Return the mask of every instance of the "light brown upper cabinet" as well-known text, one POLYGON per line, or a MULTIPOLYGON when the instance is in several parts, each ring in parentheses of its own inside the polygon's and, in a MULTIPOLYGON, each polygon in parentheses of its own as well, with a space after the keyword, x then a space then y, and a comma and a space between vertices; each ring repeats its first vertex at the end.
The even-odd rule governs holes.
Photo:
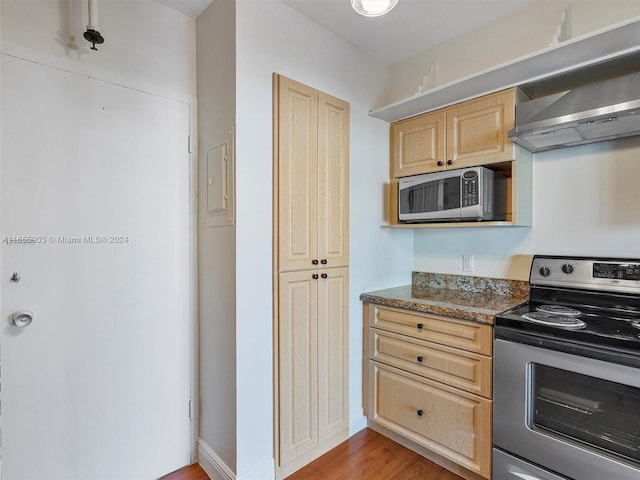
POLYGON ((515 126, 515 105, 520 94, 516 87, 508 90, 485 96, 446 108, 396 122, 391 124, 391 176, 396 178, 447 169, 451 169, 509 161, 515 158, 513 142, 508 138, 507 132, 515 126))
POLYGON ((282 272, 315 268, 348 266, 348 193, 349 171, 348 157, 349 151, 349 104, 341 100, 281 76, 279 76, 279 138, 277 143, 279 196, 277 200, 279 249, 278 254, 278 270, 282 272))

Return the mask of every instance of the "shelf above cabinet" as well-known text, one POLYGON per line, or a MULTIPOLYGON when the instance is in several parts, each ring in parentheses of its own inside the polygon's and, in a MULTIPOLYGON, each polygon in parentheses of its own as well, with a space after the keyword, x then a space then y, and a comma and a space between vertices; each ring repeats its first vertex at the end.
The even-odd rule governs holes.
POLYGON ((479 73, 371 111, 370 116, 389 122, 400 120, 484 95, 508 88, 546 79, 570 72, 579 72, 585 68, 636 52, 640 52, 640 16, 610 28, 572 39, 486 70, 479 73))

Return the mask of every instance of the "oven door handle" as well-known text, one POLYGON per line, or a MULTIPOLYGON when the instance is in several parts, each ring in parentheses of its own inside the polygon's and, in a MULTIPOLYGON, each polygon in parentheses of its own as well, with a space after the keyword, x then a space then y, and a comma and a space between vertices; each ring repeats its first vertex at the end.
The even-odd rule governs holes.
POLYGON ((543 477, 522 471, 521 469, 517 467, 512 465, 508 469, 509 474, 513 475, 514 479, 516 477, 522 480, 550 480, 550 478, 561 478, 554 475, 553 477, 546 477, 548 476, 543 477))

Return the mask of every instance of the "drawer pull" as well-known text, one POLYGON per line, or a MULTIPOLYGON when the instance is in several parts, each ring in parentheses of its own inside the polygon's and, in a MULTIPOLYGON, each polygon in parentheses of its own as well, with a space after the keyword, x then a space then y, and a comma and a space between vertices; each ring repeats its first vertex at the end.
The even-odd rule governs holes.
POLYGON ((422 356, 418 356, 417 359, 418 362, 422 363, 424 359, 424 357, 422 356))
POLYGON ((417 410, 417 415, 421 417, 421 415, 422 417, 424 413, 422 409, 418 409, 420 410, 417 410))
POLYGON ((421 330, 424 328, 424 324, 420 323, 418 323, 417 326, 418 329, 421 330))

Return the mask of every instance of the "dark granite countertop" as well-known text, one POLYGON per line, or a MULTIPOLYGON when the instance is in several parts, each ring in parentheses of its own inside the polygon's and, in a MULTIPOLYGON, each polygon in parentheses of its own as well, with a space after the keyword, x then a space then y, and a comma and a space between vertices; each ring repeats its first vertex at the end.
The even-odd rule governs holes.
POLYGON ((494 316, 527 300, 529 293, 529 282, 522 281, 420 272, 413 272, 411 285, 364 293, 359 297, 362 301, 420 312, 452 317, 484 323, 493 324, 494 316))

